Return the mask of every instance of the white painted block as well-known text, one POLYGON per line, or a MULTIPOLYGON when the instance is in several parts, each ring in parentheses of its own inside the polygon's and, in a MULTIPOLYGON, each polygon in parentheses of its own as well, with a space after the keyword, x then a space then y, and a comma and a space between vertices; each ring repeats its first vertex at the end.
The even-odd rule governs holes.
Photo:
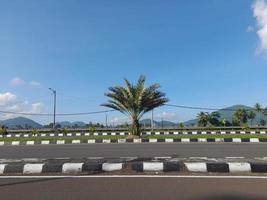
POLYGON ((240 134, 246 134, 246 132, 245 131, 241 131, 240 134))
POLYGON ((56 134, 51 134, 48 136, 54 137, 55 135, 56 134))
POLYGON ((198 133, 195 131, 193 131, 192 134, 195 135, 198 133))
POLYGON ((190 142, 190 138, 181 138, 181 142, 190 142))
POLYGON ((103 136, 107 136, 107 133, 103 132, 105 133, 102 133, 103 136))
POLYGON ((80 140, 72 140, 72 144, 80 144, 80 140))
POLYGON ((250 138, 250 142, 259 142, 259 138, 250 138))
POLYGON ((187 135, 189 133, 187 132, 183 132, 183 134, 187 135))
POLYGON ((144 162, 143 165, 143 171, 163 171, 163 162, 144 162))
POLYGON ((47 135, 45 134, 41 134, 41 137, 45 137, 47 135))
POLYGON ((13 141, 12 140, 11 145, 19 145, 21 143, 18 141, 13 141))
POLYGON ((222 138, 215 138, 215 142, 224 142, 224 139, 222 138))
POLYGON ((156 143, 157 141, 157 139, 151 138, 149 139, 149 143, 156 143))
POLYGON ((216 134, 216 132, 214 131, 212 131, 211 134, 216 134))
POLYGON ((256 134, 256 132, 255 131, 251 131, 250 134, 256 134))
POLYGON ((114 136, 117 134, 113 132, 112 131, 111 135, 114 136))
POLYGON ((95 143, 95 140, 94 139, 90 139, 89 141, 88 139, 88 143, 91 143, 89 144, 94 143, 95 143))
POLYGON ((140 139, 134 139, 133 142, 136 143, 141 143, 143 141, 140 139))
POLYGON ((46 145, 46 144, 50 144, 50 141, 48 140, 45 140, 41 141, 41 144, 46 145))
POLYGON ((3 138, 3 135, 0 135, 0 138, 3 138))
POLYGON ((145 136, 146 135, 151 135, 151 132, 146 132, 145 136))
POLYGON ((26 145, 34 145, 34 141, 26 141, 26 145))
POLYGON ((25 164, 23 168, 23 174, 37 174, 42 173, 42 169, 44 164, 25 164))
POLYGON ((204 131, 200 133, 203 134, 204 134, 204 135, 208 133, 204 131))
POLYGON ((166 138, 165 141, 167 143, 172 143, 173 142, 173 138, 166 138))
POLYGON ((0 174, 4 174, 4 172, 6 164, 0 164, 0 174))
POLYGON ((61 133, 57 135, 60 137, 63 137, 63 134, 61 133))
POLYGON ((116 171, 121 170, 122 170, 122 168, 123 164, 121 163, 103 163, 102 166, 102 170, 108 172, 116 171))
POLYGON ((4 141, 0 141, 0 146, 4 145, 4 141))
POLYGON ((198 142, 207 142, 207 139, 205 138, 198 138, 198 142))
POLYGON ((260 131, 260 134, 266 134, 266 131, 260 131))
POLYGON ((103 139, 103 143, 111 143, 111 140, 109 139, 103 139))
POLYGON ((232 141, 238 143, 242 142, 241 139, 242 138, 233 138, 232 141))
POLYGON ((118 139, 118 143, 126 143, 126 139, 118 139))
POLYGON ((155 135, 160 135, 160 132, 155 132, 155 135))
POLYGON ((72 136, 72 133, 67 133, 67 136, 72 136))
POLYGON ((76 133, 76 136, 81 136, 81 133, 76 133))
POLYGON ((231 131, 230 134, 236 134, 236 132, 235 131, 231 131))
POLYGON ((82 172, 82 167, 84 163, 64 163, 62 167, 62 173, 78 173, 82 172))
POLYGON ((164 132, 164 135, 169 135, 171 133, 168 132, 164 132))
POLYGON ((189 172, 207 172, 207 167, 206 163, 202 163, 198 162, 194 163, 193 162, 191 163, 184 163, 186 167, 189 172))
POLYGON ((174 135, 178 135, 180 133, 178 132, 173 132, 174 135))
POLYGON ((221 134, 226 134, 226 132, 224 131, 222 131, 221 134))
POLYGON ((58 140, 57 139, 56 144, 65 144, 65 140, 58 140))
POLYGON ((5 136, 7 137, 8 138, 9 138, 13 135, 9 134, 5 136))
POLYGON ((16 134, 15 137, 20 137, 20 134, 16 134))
POLYGON ((124 136, 126 134, 124 132, 120 132, 120 136, 124 136))
POLYGON ((244 163, 228 163, 230 172, 251 172, 251 167, 249 163, 242 162, 244 163))
POLYGON ((98 136, 100 134, 96 133, 93 133, 94 136, 98 136))
POLYGON ((85 136, 90 136, 90 133, 85 133, 85 136))

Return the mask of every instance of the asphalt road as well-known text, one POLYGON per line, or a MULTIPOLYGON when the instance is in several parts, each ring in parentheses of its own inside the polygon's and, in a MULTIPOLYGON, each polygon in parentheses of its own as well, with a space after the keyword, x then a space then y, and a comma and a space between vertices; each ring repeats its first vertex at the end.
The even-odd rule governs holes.
POLYGON ((63 145, 52 145, 20 146, 0 146, 0 158, 12 159, 27 158, 61 158, 65 157, 74 158, 101 157, 109 158, 128 157, 138 156, 139 157, 168 156, 191 157, 195 156, 218 157, 233 157, 240 156, 249 158, 260 157, 267 157, 267 144, 253 144, 249 143, 235 144, 231 143, 227 144, 217 144, 213 143, 199 144, 184 144, 178 143, 180 144, 95 144, 63 145))
POLYGON ((239 200, 262 200, 267 199, 267 179, 220 179, 186 178, 128 178, 69 178, 59 179, 55 178, 47 179, 0 179, 0 189, 1 199, 18 200, 26 199, 29 200, 45 200, 49 199, 66 200, 71 200, 75 199, 84 200, 92 199, 96 200, 101 199, 132 200, 130 199, 147 200, 167 199, 182 200, 239 200))

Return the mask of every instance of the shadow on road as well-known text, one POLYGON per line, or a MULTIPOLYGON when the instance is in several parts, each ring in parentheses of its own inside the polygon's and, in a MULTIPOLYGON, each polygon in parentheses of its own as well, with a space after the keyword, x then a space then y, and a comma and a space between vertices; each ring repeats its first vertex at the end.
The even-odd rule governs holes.
POLYGON ((60 178, 51 178, 49 179, 32 179, 24 181, 10 180, 13 182, 7 183, 3 183, 2 185, 0 181, 0 188, 2 187, 11 186, 23 184, 34 183, 41 182, 45 182, 53 180, 56 180, 60 178))
POLYGON ((226 195, 209 196, 204 198, 200 198, 192 199, 193 200, 266 200, 266 198, 257 197, 251 196, 235 195, 231 195, 225 194, 226 195))

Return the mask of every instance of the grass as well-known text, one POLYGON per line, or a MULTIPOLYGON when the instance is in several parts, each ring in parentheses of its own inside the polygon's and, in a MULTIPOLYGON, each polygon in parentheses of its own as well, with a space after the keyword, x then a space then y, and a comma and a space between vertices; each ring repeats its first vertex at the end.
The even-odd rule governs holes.
POLYGON ((43 140, 52 141, 63 140, 67 141, 76 140, 91 140, 96 139, 94 140, 109 139, 126 139, 126 137, 122 136, 97 136, 93 137, 91 136, 89 137, 83 136, 79 137, 55 137, 57 138, 51 137, 40 137, 22 138, 1 138, 0 141, 7 141, 5 142, 18 141, 22 142, 31 141, 45 141, 43 140))
POLYGON ((208 138, 212 139, 219 138, 267 138, 267 134, 261 134, 263 135, 257 134, 258 135, 254 134, 253 135, 251 134, 218 134, 210 135, 205 135, 201 134, 203 135, 161 135, 145 136, 142 138, 158 139, 162 139, 171 138, 175 139, 188 138, 208 138))
MULTIPOLYGON (((231 134, 227 134, 221 135, 223 134, 206 135, 201 134, 203 135, 198 134, 200 135, 155 135, 143 136, 140 138, 151 139, 167 139, 171 138, 175 139, 190 138, 192 139, 197 138, 207 138, 211 139, 220 138, 267 138, 267 134, 261 134, 263 135, 257 134, 231 134)), ((28 141, 45 141, 43 140, 52 141, 63 140, 67 141, 76 140, 94 140, 92 139, 99 140, 110 140, 114 139, 115 140, 120 139, 124 139, 133 138, 130 136, 94 136, 96 137, 88 136, 83 136, 79 137, 55 137, 57 138, 51 137, 42 137, 22 138, 4 138, 0 139, 0 141, 10 142, 15 141, 25 142, 28 141)))

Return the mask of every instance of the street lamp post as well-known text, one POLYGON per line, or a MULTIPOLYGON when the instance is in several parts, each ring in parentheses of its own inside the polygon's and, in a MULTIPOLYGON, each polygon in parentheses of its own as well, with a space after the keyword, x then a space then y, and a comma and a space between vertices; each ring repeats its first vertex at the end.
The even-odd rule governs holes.
POLYGON ((51 90, 53 92, 54 98, 54 117, 53 124, 53 128, 55 131, 56 119, 56 90, 51 88, 48 89, 51 90))

